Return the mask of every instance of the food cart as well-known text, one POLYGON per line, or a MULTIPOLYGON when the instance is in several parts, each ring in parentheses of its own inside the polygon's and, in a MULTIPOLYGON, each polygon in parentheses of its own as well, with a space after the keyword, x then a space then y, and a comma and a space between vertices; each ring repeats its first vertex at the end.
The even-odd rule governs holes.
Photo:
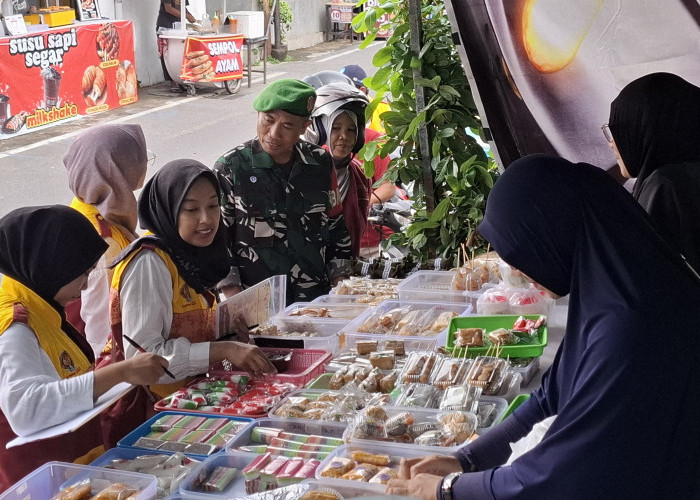
MULTIPOLYGON (((188 95, 195 95, 197 88, 212 87, 225 88, 228 93, 235 94, 240 90, 243 76, 243 67, 241 52, 245 36, 241 33, 222 32, 229 27, 218 23, 208 26, 196 26, 187 24, 185 9, 182 8, 180 26, 173 29, 159 29, 158 37, 165 42, 164 58, 167 70, 174 81, 184 87, 188 95)), ((224 0, 222 13, 226 13, 226 4, 224 0)))

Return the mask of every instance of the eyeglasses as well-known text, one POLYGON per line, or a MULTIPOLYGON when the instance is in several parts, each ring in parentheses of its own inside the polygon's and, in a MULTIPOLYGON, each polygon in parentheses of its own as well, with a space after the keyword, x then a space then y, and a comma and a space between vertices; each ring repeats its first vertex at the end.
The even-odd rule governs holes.
POLYGON ((156 157, 155 153, 149 150, 147 150, 147 165, 148 167, 152 167, 154 165, 156 157))
POLYGON ((614 139, 610 130, 609 125, 606 123, 601 126, 601 129, 605 138, 608 142, 612 144, 614 141, 614 139))

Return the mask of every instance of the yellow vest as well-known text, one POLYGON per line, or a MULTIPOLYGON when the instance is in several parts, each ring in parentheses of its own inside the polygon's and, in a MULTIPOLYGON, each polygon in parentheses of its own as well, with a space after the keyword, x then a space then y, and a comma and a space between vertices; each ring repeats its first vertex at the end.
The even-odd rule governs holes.
MULTIPOLYGON (((108 265, 117 256, 119 252, 125 248, 130 244, 130 240, 125 236, 118 226, 113 225, 100 214, 95 206, 83 202, 77 198, 74 198, 69 206, 85 216, 92 224, 100 235, 104 238, 110 238, 115 241, 119 248, 113 250, 112 245, 105 255, 108 265)), ((109 279, 111 280, 113 273, 111 269, 108 272, 109 279)))
POLYGON ((368 128, 372 129, 382 134, 386 133, 383 123, 382 119, 380 117, 383 113, 390 110, 390 105, 384 102, 380 102, 373 112, 368 128))
POLYGON ((14 304, 21 303, 28 311, 28 318, 26 323, 34 332, 42 349, 48 356, 62 379, 68 378, 88 372, 91 368, 91 363, 83 352, 61 328, 61 316, 49 303, 23 284, 5 275, 0 283, 0 336, 4 333, 15 320, 14 315, 14 304))
MULTIPOLYGON (((183 337, 195 343, 215 340, 215 305, 214 295, 210 294, 206 297, 197 293, 194 289, 189 286, 179 273, 175 264, 169 255, 159 248, 149 245, 144 245, 133 252, 115 267, 111 286, 110 301, 110 322, 112 329, 112 338, 116 335, 115 329, 121 329, 121 307, 119 297, 124 272, 129 264, 140 251, 154 251, 164 262, 170 273, 172 280, 172 290, 173 298, 172 303, 173 317, 171 329, 169 336, 170 339, 183 337)), ((121 338, 121 331, 119 331, 117 338, 121 338)))

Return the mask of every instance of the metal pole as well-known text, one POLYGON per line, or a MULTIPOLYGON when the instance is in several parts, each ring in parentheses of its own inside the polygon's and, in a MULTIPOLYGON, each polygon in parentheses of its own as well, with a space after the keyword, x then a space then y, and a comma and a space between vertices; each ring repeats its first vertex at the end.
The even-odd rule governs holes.
MULTIPOLYGON (((430 151, 427 129, 425 123, 424 121, 418 125, 419 148, 422 166, 423 182, 426 200, 426 209, 428 213, 432 213, 435 207, 434 188, 431 164, 430 151)), ((422 31, 421 8, 421 0, 409 0, 410 47, 414 57, 418 58, 421 49, 422 31)), ((425 108, 425 102, 424 87, 415 84, 416 114, 420 114, 425 108)), ((422 72, 420 67, 413 68, 413 79, 422 78, 422 72)))

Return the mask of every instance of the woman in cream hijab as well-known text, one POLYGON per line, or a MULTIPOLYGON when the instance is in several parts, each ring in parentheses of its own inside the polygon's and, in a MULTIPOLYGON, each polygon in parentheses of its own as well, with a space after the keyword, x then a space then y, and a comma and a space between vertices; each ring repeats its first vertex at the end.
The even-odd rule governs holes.
POLYGON ((69 185, 75 196, 70 206, 85 215, 109 245, 109 249, 101 258, 95 270, 90 276, 87 289, 83 291, 80 301, 76 301, 66 308, 68 318, 79 330, 83 330, 96 356, 102 351, 110 331, 108 307, 111 272, 107 265, 129 244, 137 238, 137 204, 134 191, 142 187, 147 172, 148 156, 144 134, 139 124, 97 125, 78 136, 62 160, 68 172, 69 185))

